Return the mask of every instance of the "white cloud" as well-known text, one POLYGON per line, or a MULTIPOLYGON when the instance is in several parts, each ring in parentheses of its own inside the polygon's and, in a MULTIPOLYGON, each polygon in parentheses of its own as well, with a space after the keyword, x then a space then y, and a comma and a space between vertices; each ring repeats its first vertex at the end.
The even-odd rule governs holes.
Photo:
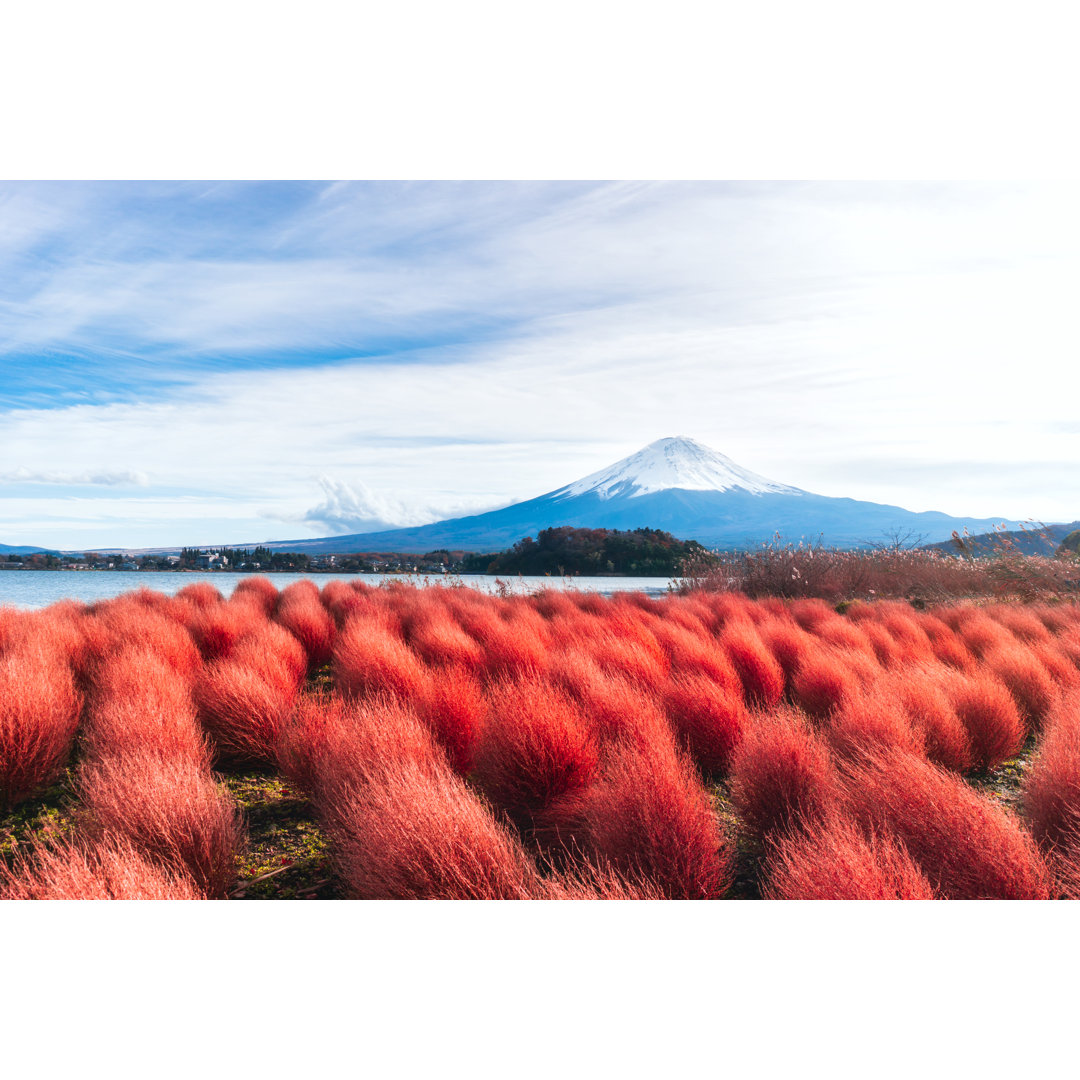
POLYGON ((373 491, 361 481, 345 482, 322 474, 317 480, 324 493, 324 501, 300 514, 283 514, 279 511, 263 510, 260 515, 272 519, 303 523, 320 532, 335 534, 363 533, 403 527, 418 526, 453 517, 494 509, 489 500, 459 501, 425 505, 401 500, 380 492, 373 491))
POLYGON ((151 480, 145 472, 134 470, 111 471, 107 470, 88 471, 73 473, 58 471, 34 471, 21 466, 13 470, 0 471, 0 483, 23 483, 70 486, 129 486, 148 487, 151 480))

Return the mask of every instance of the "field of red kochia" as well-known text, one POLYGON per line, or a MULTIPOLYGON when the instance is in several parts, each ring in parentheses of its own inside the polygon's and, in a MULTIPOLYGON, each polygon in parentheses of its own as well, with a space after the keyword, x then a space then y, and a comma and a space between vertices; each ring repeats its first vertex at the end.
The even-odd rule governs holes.
POLYGON ((279 591, 267 578, 247 578, 227 600, 208 584, 189 585, 172 598, 145 589, 90 606, 68 601, 34 613, 0 607, 0 816, 30 804, 65 775, 73 798, 70 829, 50 842, 21 846, 0 864, 0 896, 7 898, 225 898, 233 890, 246 831, 243 816, 217 774, 244 767, 274 768, 308 800, 327 840, 341 895, 358 898, 720 899, 747 873, 760 896, 779 899, 978 898, 1042 899, 1080 896, 1080 608, 1071 604, 970 604, 922 610, 894 601, 851 605, 842 615, 822 600, 752 600, 734 593, 607 597, 564 590, 498 598, 466 588, 371 587, 360 581, 299 582, 279 591), (1033 745, 1016 805, 977 781, 1033 745))

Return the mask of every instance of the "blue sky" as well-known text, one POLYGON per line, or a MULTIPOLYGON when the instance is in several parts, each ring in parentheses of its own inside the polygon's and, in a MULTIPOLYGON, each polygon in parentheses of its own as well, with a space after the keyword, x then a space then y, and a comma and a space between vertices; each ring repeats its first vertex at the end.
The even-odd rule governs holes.
POLYGON ((663 435, 692 435, 759 473, 814 491, 960 514, 1064 520, 1080 517, 1080 427, 1073 399, 1078 336, 1072 311, 1080 278, 1080 226, 1076 185, 744 183, 60 183, 0 183, 0 542, 66 547, 251 542, 422 522, 531 497, 587 474, 663 435))

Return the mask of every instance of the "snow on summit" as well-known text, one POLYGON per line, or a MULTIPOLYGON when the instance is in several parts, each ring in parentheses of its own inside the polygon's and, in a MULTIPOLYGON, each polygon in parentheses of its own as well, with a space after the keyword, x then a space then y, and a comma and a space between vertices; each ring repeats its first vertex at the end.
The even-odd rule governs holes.
POLYGON ((657 440, 636 453, 553 493, 554 497, 567 497, 595 493, 603 500, 617 496, 636 497, 668 489, 704 491, 723 491, 739 489, 756 494, 777 493, 803 495, 800 489, 775 482, 743 468, 724 455, 689 437, 674 437, 657 440))

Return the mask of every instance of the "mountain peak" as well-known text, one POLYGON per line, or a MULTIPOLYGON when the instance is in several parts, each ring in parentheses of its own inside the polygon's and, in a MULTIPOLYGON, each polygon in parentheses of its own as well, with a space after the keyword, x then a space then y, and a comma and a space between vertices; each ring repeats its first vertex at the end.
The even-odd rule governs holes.
POLYGON ((704 491, 723 491, 739 489, 756 494, 776 493, 803 494, 799 489, 772 481, 743 468, 724 455, 689 437, 680 436, 658 439, 636 453, 551 494, 559 498, 594 493, 604 500, 617 496, 636 497, 668 489, 704 491))

